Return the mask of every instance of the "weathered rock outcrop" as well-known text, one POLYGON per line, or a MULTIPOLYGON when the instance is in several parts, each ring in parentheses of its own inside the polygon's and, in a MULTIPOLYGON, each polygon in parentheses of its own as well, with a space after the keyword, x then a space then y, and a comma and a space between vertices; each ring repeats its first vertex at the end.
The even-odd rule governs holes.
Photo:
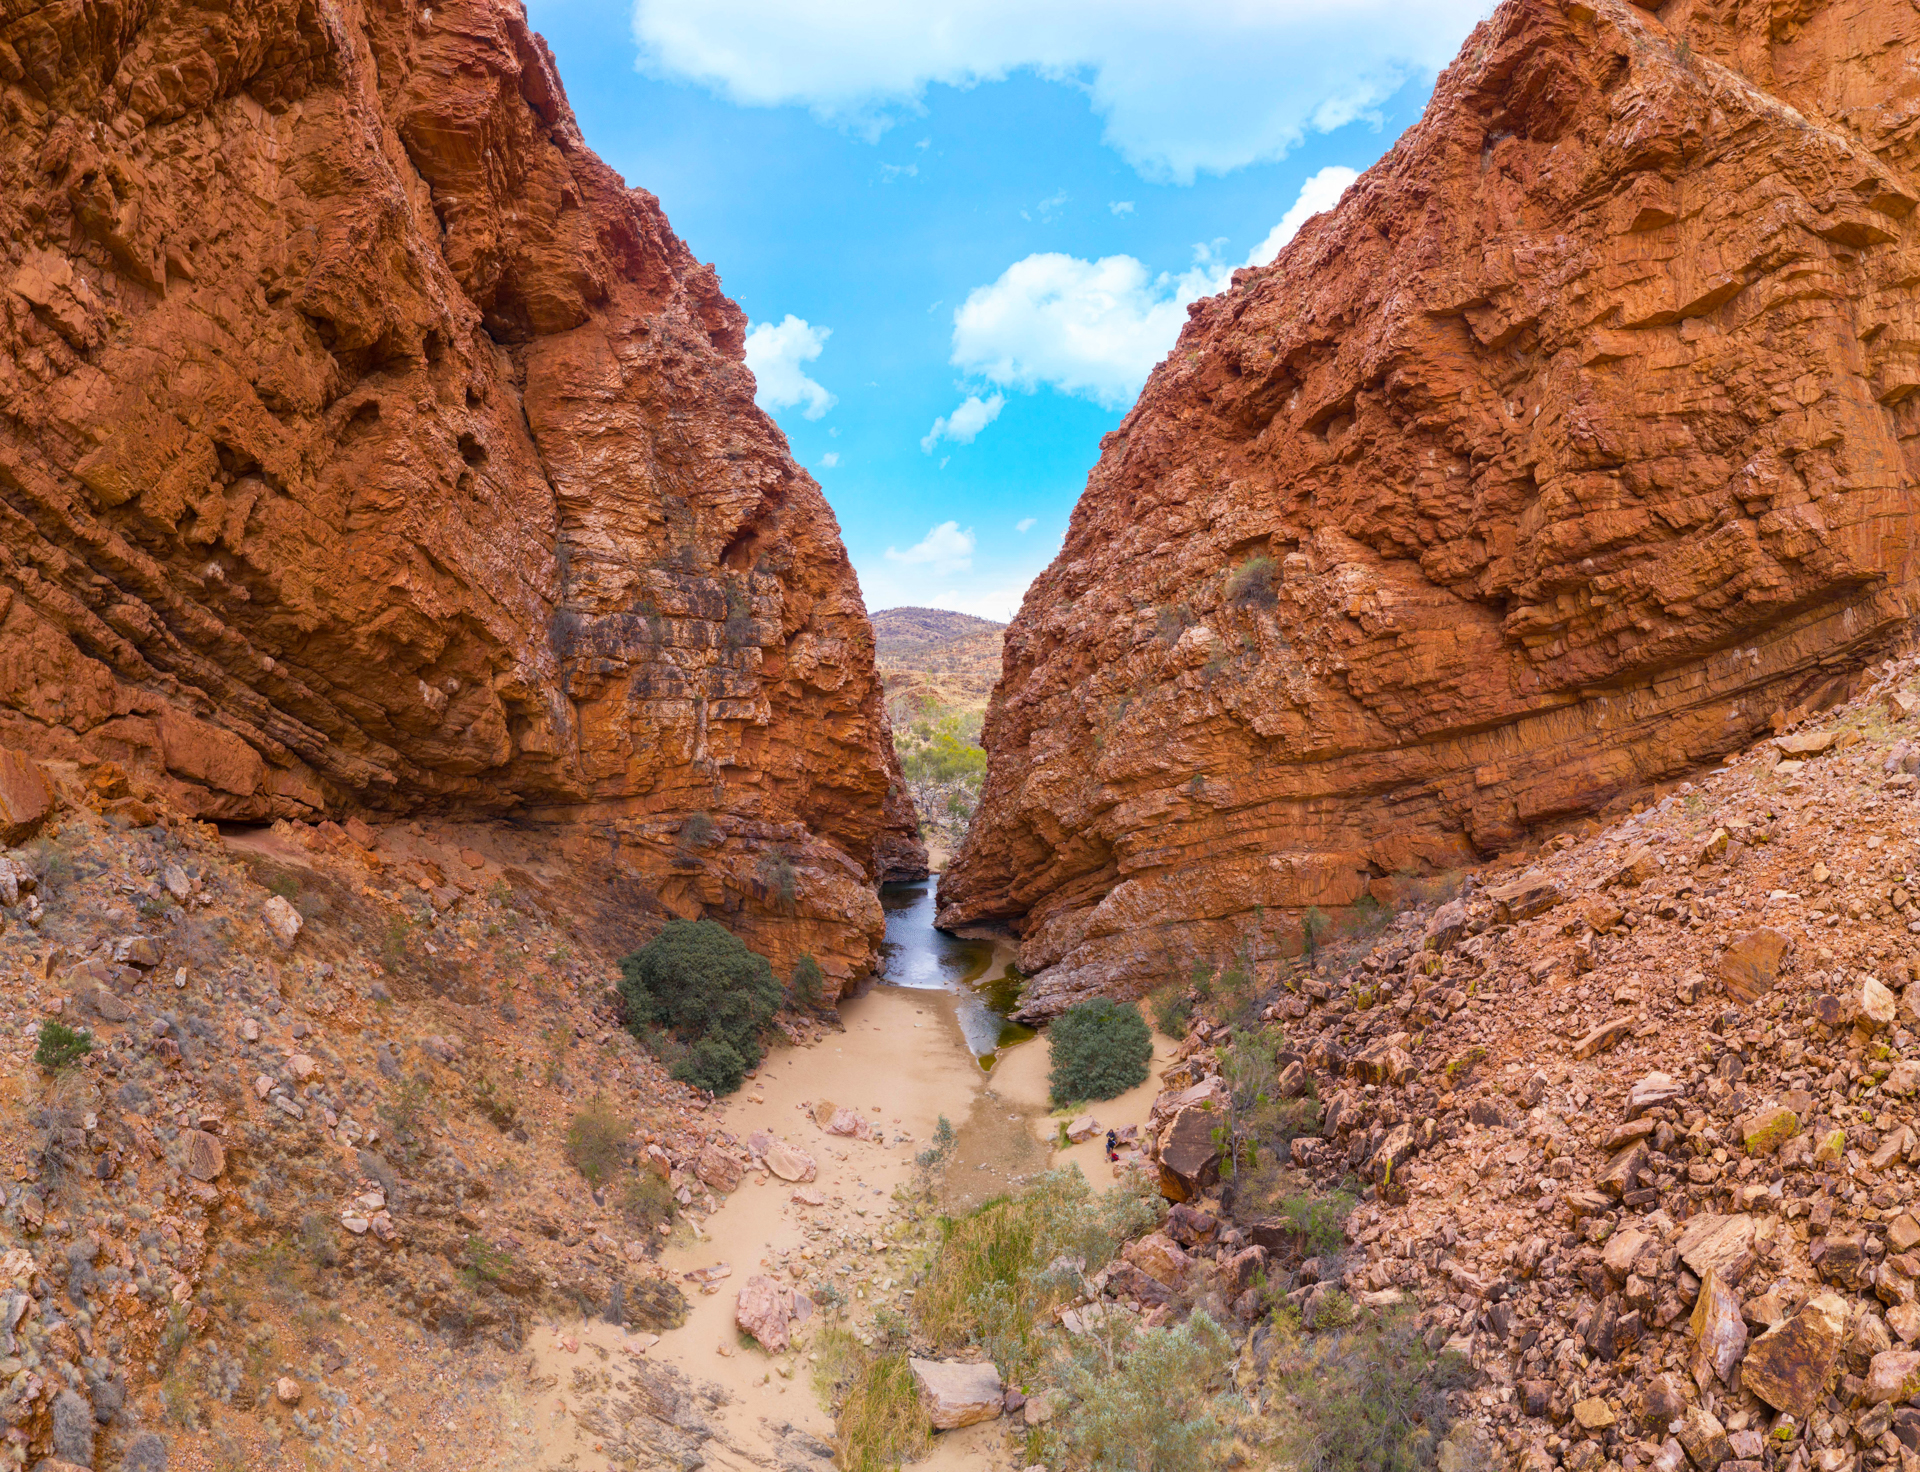
POLYGON ((1668 4, 1657 14, 1610 0, 1511 0, 1473 34, 1418 126, 1267 268, 1238 273, 1230 291, 1203 303, 1101 456, 1056 563, 1035 583, 1006 639, 1005 671, 985 728, 991 768, 978 819, 941 892, 943 924, 1010 918, 1021 927, 1031 1015, 1095 990, 1126 992, 1252 942, 1297 943, 1306 918, 1390 895, 1393 877, 1449 869, 1740 745, 1779 711, 1831 702, 1865 663, 1907 635, 1914 591, 1916 430, 1920 430, 1919 84, 1909 72, 1920 16, 1891 0, 1668 4))
POLYGON ((670 230, 653 196, 628 187, 585 147, 548 53, 513 0, 459 0, 427 8, 387 0, 89 3, 0 15, 0 649, 0 744, 87 766, 108 758, 202 816, 240 820, 431 810, 508 813, 573 837, 585 892, 629 919, 715 913, 787 964, 809 949, 839 978, 865 962, 882 929, 875 875, 924 870, 873 671, 871 631, 830 510, 753 400, 740 312, 670 230))

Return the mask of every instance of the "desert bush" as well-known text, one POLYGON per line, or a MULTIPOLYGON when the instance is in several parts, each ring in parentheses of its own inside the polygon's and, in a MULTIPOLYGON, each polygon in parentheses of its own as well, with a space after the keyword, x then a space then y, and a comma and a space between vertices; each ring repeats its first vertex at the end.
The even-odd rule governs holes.
POLYGON ((656 1228, 673 1220, 678 1208, 669 1185, 652 1170, 644 1168, 626 1176, 621 1183, 618 1198, 619 1208, 627 1218, 643 1229, 656 1228))
POLYGON ((93 1039, 87 1031, 70 1027, 56 1020, 48 1019, 41 1023, 34 1057, 37 1065, 50 1072, 57 1073, 76 1064, 93 1049, 93 1039))
POLYGON ((1184 1038, 1193 1010, 1193 1001, 1185 985, 1176 983, 1158 990, 1149 1000, 1154 1026, 1166 1037, 1176 1040, 1184 1038))
POLYGON ((603 1096, 596 1095, 573 1118, 566 1133, 564 1144, 567 1159, 593 1187, 611 1178, 626 1156, 632 1131, 631 1124, 617 1115, 603 1096))
POLYGON ((471 1087, 472 1107, 503 1133, 511 1129, 517 1122, 519 1109, 517 1101, 494 1081, 490 1074, 482 1073, 474 1081, 471 1087))
POLYGON ((1229 1431, 1221 1400, 1235 1358, 1232 1340, 1206 1313, 1196 1311, 1185 1323, 1164 1332, 1135 1335, 1111 1364, 1097 1346, 1083 1348, 1063 1378, 1072 1404, 1064 1436, 1093 1472, 1185 1472, 1217 1464, 1229 1431))
POLYGON ((805 1010, 817 1010, 823 1005, 825 994, 825 976, 816 959, 810 954, 803 954, 795 966, 789 988, 792 1005, 805 1010))
POLYGON ((1265 607, 1270 608, 1277 604, 1276 566, 1272 558, 1265 555, 1255 555, 1244 562, 1229 576, 1226 586, 1227 596, 1243 608, 1265 607))
POLYGON ((758 1064, 763 1052, 761 1038, 783 998, 767 960, 715 921, 674 921, 642 949, 621 959, 619 988, 629 1029, 644 1039, 647 1028, 666 1027, 690 1047, 688 1057, 674 1069, 674 1076, 718 1094, 737 1090, 746 1070, 758 1064))
POLYGON ((1115 1002, 1108 998, 1095 998, 1069 1008, 1048 1027, 1051 1063, 1049 1075, 1050 1100, 1055 1107, 1113 1098, 1147 1080, 1152 1054, 1152 1036, 1136 1004, 1115 1002))
POLYGON ((1359 1317, 1348 1327, 1309 1335, 1301 1333, 1285 1315, 1276 1319, 1273 1332, 1276 1348, 1267 1376, 1279 1394, 1273 1407, 1283 1464, 1311 1472, 1414 1472, 1429 1465, 1449 1422, 1447 1391, 1465 1383, 1468 1368, 1458 1355, 1431 1352, 1422 1341, 1414 1314, 1404 1311, 1359 1317))
POLYGON ((394 1088, 390 1098, 378 1107, 378 1112, 388 1123, 389 1133, 402 1156, 410 1162, 419 1155, 428 1140, 432 1122, 432 1115, 429 1105, 432 1090, 426 1080, 416 1074, 399 1081, 394 1088))
POLYGON ((1055 1306, 1081 1293, 1080 1273, 1097 1271, 1125 1240, 1153 1224, 1156 1209, 1147 1197, 1117 1187, 1096 1198, 1076 1168, 1042 1175, 1020 1194, 989 1201, 964 1216, 940 1220, 941 1238, 913 1308, 918 1328, 938 1346, 956 1348, 972 1340, 984 1344, 1004 1373, 1012 1375, 1033 1359, 1033 1333, 1055 1306))

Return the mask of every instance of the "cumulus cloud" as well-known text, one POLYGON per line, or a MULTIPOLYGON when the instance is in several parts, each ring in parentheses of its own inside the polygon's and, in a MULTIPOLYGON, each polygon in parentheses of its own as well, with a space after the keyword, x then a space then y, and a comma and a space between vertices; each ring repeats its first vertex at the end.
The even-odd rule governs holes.
POLYGON ((935 445, 943 438, 959 443, 972 443, 980 432, 999 415, 1004 403, 1003 395, 995 393, 984 400, 976 395, 969 396, 950 415, 937 418, 928 434, 920 442, 923 452, 931 453, 935 445))
POLYGON ((745 359, 757 382, 756 403, 766 411, 803 405, 802 417, 817 421, 837 402, 836 397, 802 370, 801 365, 818 359, 832 329, 813 326, 789 313, 779 325, 766 322, 753 325, 745 340, 745 359))
POLYGON ((836 451, 824 453, 821 457, 819 463, 822 467, 829 468, 837 467, 840 462, 840 454, 836 451))
POLYGON ((1089 261, 1059 253, 1040 253, 1013 263, 994 283, 974 289, 954 315, 951 362, 967 373, 1000 388, 1031 391, 1044 384, 1114 409, 1127 405, 1178 335, 1188 301, 1222 288, 1224 278, 1206 261, 1178 277, 1152 274, 1142 262, 1125 254, 1089 261))
POLYGON ((961 531, 956 521, 950 520, 932 527, 920 542, 903 551, 889 546, 883 555, 890 561, 898 564, 923 568, 936 575, 946 575, 970 570, 976 542, 975 531, 971 528, 961 531))
POLYGON ((1271 263, 1304 223, 1314 215, 1333 208, 1349 186, 1357 180, 1359 172, 1347 166, 1326 166, 1305 181, 1296 200, 1261 243, 1248 254, 1246 265, 1263 266, 1271 263))
POLYGON ((1133 214, 1135 210, 1135 205, 1133 201, 1111 201, 1108 206, 1111 213, 1116 217, 1133 214))
MULTIPOLYGON (((1044 385, 1116 410, 1131 404, 1151 371, 1177 339, 1189 302, 1227 289, 1233 268, 1215 253, 1216 243, 1196 247, 1193 265, 1182 274, 1154 273, 1137 258, 1122 254, 1089 261, 1060 253, 1036 253, 1012 264, 996 281, 973 290, 954 314, 951 362, 970 376, 1002 389, 1032 391, 1044 385)), ((1333 206, 1358 175, 1351 167, 1328 166, 1309 178, 1284 216, 1247 258, 1246 265, 1266 265, 1309 217, 1333 206)), ((922 446, 930 450, 942 420, 922 446)))
POLYGON ((633 0, 633 27, 643 69, 657 76, 698 82, 741 105, 806 105, 822 118, 862 128, 875 137, 898 115, 911 111, 930 83, 973 86, 1026 69, 1082 88, 1105 125, 1105 140, 1145 177, 1189 183, 1197 171, 1223 171, 1282 156, 1310 131, 1326 131, 1372 116, 1402 84, 1447 64, 1472 26, 1492 8, 1488 0, 1284 0, 1233 0, 1195 10, 1157 0, 927 0, 908 6, 889 0, 633 0))
POLYGON ((1030 516, 1021 519, 1015 525, 1016 532, 1025 535, 1036 523, 1036 518, 1030 516))

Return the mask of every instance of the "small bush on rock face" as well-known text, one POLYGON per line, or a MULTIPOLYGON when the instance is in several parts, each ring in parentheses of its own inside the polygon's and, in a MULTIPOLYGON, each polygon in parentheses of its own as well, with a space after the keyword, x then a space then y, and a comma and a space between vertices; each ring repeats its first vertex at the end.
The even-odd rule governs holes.
POLYGON ((1135 1004, 1097 998, 1072 1006, 1050 1025, 1048 1032, 1052 1062, 1049 1077, 1050 1098, 1054 1107, 1113 1098, 1147 1080, 1152 1054, 1152 1038, 1146 1023, 1135 1004))
POLYGON ((746 1070, 757 1065, 763 1053, 761 1037, 784 997, 767 960, 715 921, 675 921, 642 949, 622 959, 620 989, 629 1029, 644 1040, 650 1028, 667 1028, 690 1048, 673 1069, 674 1077, 720 1094, 737 1090, 746 1070))
POLYGON ((825 997, 825 984, 823 971, 811 954, 802 956, 795 966, 790 987, 793 1004, 797 1007, 813 1010, 820 1009, 825 997))

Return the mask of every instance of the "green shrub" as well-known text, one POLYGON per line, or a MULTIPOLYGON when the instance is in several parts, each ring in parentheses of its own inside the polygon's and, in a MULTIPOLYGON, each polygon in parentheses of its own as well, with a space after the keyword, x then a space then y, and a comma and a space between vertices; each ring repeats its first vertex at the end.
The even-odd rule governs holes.
POLYGON ((1097 997, 1069 1008, 1048 1027, 1051 1062, 1049 1077, 1050 1098, 1054 1107, 1113 1098, 1147 1080, 1152 1054, 1152 1037, 1137 1005, 1097 997))
POLYGON ((596 1186, 609 1179, 625 1158, 633 1126, 617 1115, 602 1096, 596 1095, 571 1121, 565 1137, 565 1149, 568 1160, 592 1186, 596 1186))
POLYGON ((808 1010, 818 1010, 823 1004, 825 996, 825 981, 822 969, 811 954, 803 954, 795 966, 789 988, 793 1006, 808 1010))
POLYGON ((1186 988, 1176 983, 1155 993, 1149 1001, 1155 1027, 1168 1039, 1179 1040, 1184 1038, 1193 1010, 1193 1004, 1186 988))
POLYGON ((92 1050, 93 1040, 88 1032, 71 1028, 56 1020, 48 1019, 40 1025, 34 1061, 42 1068, 56 1073, 76 1064, 92 1050))
POLYGON ((1340 1330, 1302 1336, 1282 1318, 1274 1324, 1276 1351, 1267 1374, 1278 1395, 1269 1415, 1277 1422, 1281 1464, 1313 1472, 1409 1472, 1428 1466, 1448 1427, 1447 1391, 1466 1382, 1467 1368, 1456 1354, 1435 1355, 1422 1341, 1414 1315, 1403 1311, 1380 1316, 1368 1315, 1340 1330))
POLYGON ((1135 1336, 1114 1367, 1100 1353, 1083 1351, 1065 1378, 1074 1403, 1065 1427, 1066 1439, 1096 1472, 1185 1472, 1217 1464, 1216 1453, 1229 1434, 1218 1402, 1234 1363, 1234 1346, 1228 1335, 1203 1311, 1195 1311, 1184 1324, 1166 1331, 1135 1336))
POLYGON ((941 1240, 913 1308, 917 1325, 937 1347, 957 1348, 973 1340, 982 1344, 1005 1374, 1014 1375, 1032 1360, 1034 1328, 1047 1320, 1049 1310, 1080 1295, 1079 1273, 1052 1269, 1060 1259, 1079 1259, 1087 1272, 1097 1271, 1125 1241, 1153 1224, 1154 1208, 1147 1198, 1116 1188, 1095 1198, 1078 1168, 1043 1174, 1018 1196, 995 1198, 962 1217, 941 1219, 941 1240))
POLYGON ((618 1197, 619 1209, 633 1222, 643 1228, 654 1228, 672 1221, 676 1214, 677 1206, 669 1184, 650 1168, 644 1168, 625 1177, 622 1182, 618 1197))
POLYGON ((621 960, 619 988, 629 1029, 644 1040, 651 1028, 665 1027, 690 1047, 687 1057, 674 1066, 674 1076, 718 1094, 737 1090, 746 1070, 757 1065, 763 1053, 761 1038, 784 996, 767 960, 715 921, 670 921, 656 939, 621 960))
POLYGON ((704 1037, 694 1042, 683 1057, 672 1067, 671 1076, 675 1079, 716 1095, 728 1094, 738 1089, 743 1082, 748 1064, 729 1043, 712 1037, 704 1037))

